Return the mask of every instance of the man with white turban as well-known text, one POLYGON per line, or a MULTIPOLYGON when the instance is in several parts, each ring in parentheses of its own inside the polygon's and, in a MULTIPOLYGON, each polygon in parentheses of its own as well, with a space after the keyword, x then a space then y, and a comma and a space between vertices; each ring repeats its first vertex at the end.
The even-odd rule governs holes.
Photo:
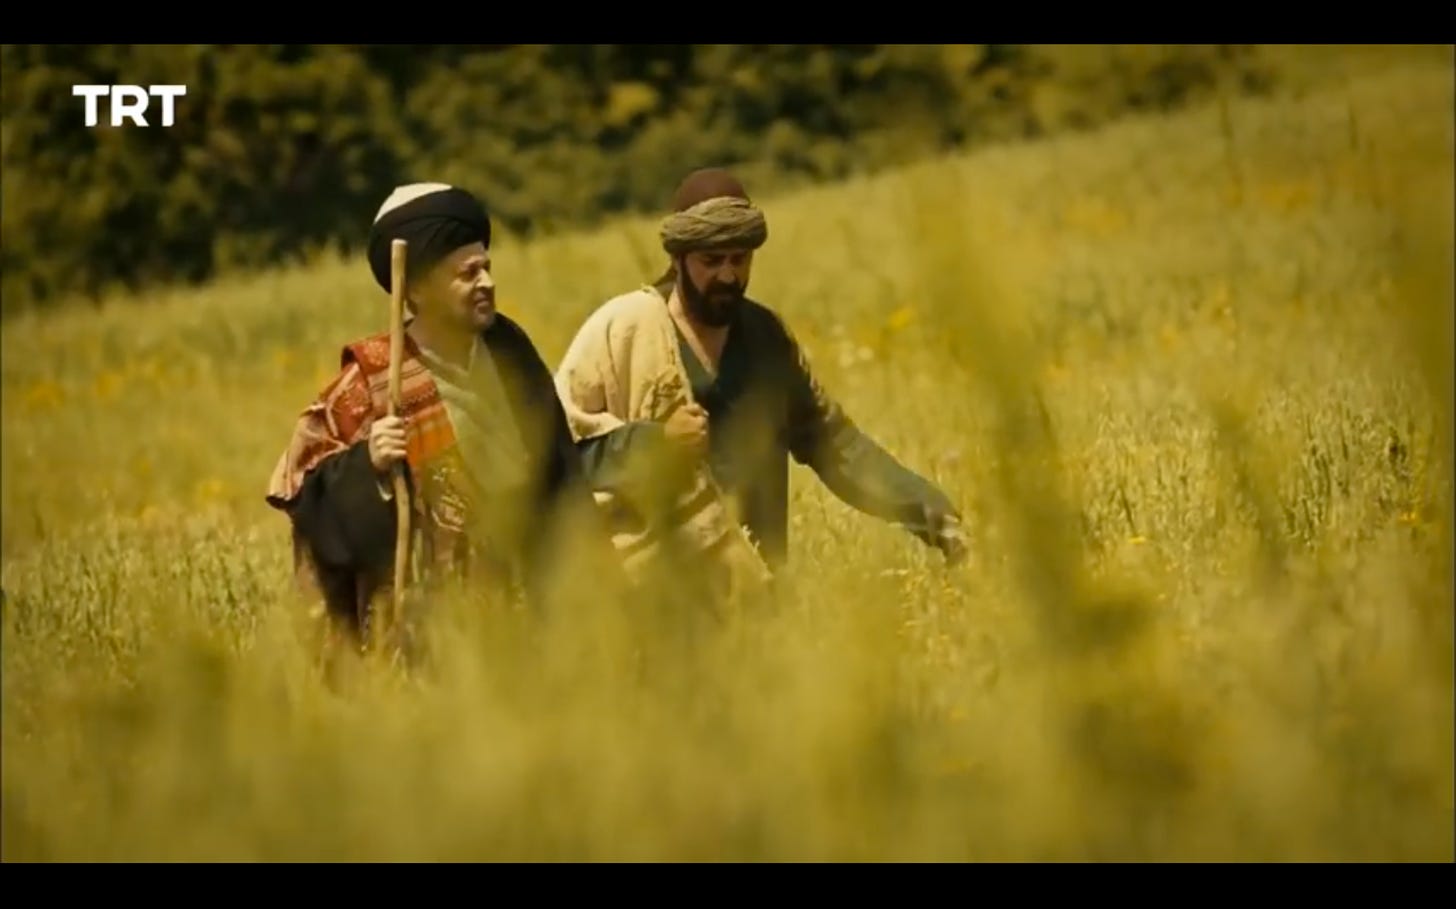
MULTIPOLYGON (((580 485, 581 463, 549 370, 524 330, 497 308, 490 253, 490 220, 482 204, 467 191, 437 182, 399 186, 380 207, 370 231, 368 261, 375 280, 388 293, 391 289, 391 241, 407 240, 406 326, 399 413, 388 416, 389 331, 385 330, 342 346, 340 369, 298 419, 269 482, 267 502, 290 517, 297 574, 347 632, 359 637, 373 605, 392 591, 396 517, 390 473, 402 463, 411 504, 413 579, 466 578, 517 598, 538 583, 549 529, 595 512, 585 485, 580 485)), ((603 538, 600 550, 612 558, 603 538)))

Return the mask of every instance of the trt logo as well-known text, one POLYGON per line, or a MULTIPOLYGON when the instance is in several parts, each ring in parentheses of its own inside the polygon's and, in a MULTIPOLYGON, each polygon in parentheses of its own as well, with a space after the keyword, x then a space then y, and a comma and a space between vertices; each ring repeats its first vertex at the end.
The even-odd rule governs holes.
POLYGON ((146 87, 134 85, 84 85, 72 85, 73 96, 85 97, 85 122, 87 127, 96 127, 98 122, 98 102, 100 98, 110 95, 110 126, 121 127, 124 118, 129 118, 133 124, 145 127, 149 125, 144 115, 148 109, 151 97, 162 98, 161 124, 164 128, 173 126, 175 121, 174 98, 186 95, 186 85, 153 85, 146 87))

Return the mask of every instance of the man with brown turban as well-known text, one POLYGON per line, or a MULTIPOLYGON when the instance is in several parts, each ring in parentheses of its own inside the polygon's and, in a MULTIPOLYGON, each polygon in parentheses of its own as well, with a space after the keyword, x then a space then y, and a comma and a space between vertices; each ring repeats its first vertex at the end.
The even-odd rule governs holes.
MULTIPOLYGON (((412 583, 467 579, 518 601, 540 582, 551 528, 596 517, 576 449, 547 366, 522 328, 496 308, 490 257, 490 222, 484 207, 466 191, 436 182, 399 186, 382 205, 371 228, 367 261, 378 285, 391 291, 391 241, 407 240, 406 326, 399 413, 387 415, 390 333, 384 330, 343 346, 339 371, 300 415, 270 480, 266 500, 290 518, 296 571, 342 630, 362 643, 366 617, 392 590, 397 518, 389 472, 402 463, 412 512, 412 583)), ((599 535, 596 550, 611 562, 611 550, 599 535)))
POLYGON ((955 562, 965 555, 958 511, 937 487, 908 469, 857 428, 816 379, 791 331, 771 309, 745 296, 753 255, 768 239, 766 220, 737 179, 717 168, 695 171, 678 187, 673 212, 662 224, 661 241, 673 264, 657 283, 613 298, 588 317, 571 344, 555 377, 572 431, 585 454, 597 500, 609 516, 616 543, 631 569, 648 563, 664 542, 684 543, 760 580, 784 564, 787 548, 788 458, 810 467, 839 498, 862 512, 896 523, 955 562))

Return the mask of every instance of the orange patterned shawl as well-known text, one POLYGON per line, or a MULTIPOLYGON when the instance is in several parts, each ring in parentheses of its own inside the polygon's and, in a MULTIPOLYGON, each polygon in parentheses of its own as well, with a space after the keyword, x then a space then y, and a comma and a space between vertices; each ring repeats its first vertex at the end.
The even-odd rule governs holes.
MULTIPOLYGON (((401 374, 401 401, 398 413, 406 422, 407 473, 414 514, 412 548, 414 576, 417 581, 422 562, 439 567, 455 567, 468 556, 465 529, 470 505, 460 478, 462 467, 454 430, 438 390, 412 338, 406 332, 401 374)), ((267 495, 269 503, 283 510, 298 496, 307 474, 327 458, 366 440, 373 421, 387 413, 390 336, 385 332, 353 342, 342 349, 341 370, 299 417, 289 445, 274 468, 267 495)), ((331 585, 324 583, 306 545, 294 531, 294 562, 299 581, 308 593, 321 597, 331 585)), ((383 577, 353 584, 352 603, 336 606, 362 616, 368 603, 391 592, 392 578, 383 577)))

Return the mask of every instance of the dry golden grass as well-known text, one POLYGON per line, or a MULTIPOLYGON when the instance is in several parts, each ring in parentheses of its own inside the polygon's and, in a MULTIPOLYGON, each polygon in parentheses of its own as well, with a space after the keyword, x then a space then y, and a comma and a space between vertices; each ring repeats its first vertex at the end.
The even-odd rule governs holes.
MULTIPOLYGON (((794 473, 792 578, 781 602, 719 623, 592 598, 584 577, 568 607, 541 618, 458 607, 439 616, 437 661, 412 683, 365 671, 339 691, 316 679, 289 585, 285 525, 261 497, 295 414, 333 370, 339 343, 383 326, 388 305, 359 262, 331 262, 148 300, 7 322, 3 331, 3 859, 1174 860, 1453 860, 1451 567, 1452 69, 1446 65, 1398 67, 1307 96, 1236 104, 933 163, 881 178, 765 201, 772 230, 751 290, 790 319, 827 384, 875 437, 964 503, 978 558, 956 572, 900 531, 848 510, 801 468, 794 473)), ((600 233, 501 246, 496 273, 504 301, 553 364, 590 308, 659 270, 648 220, 600 233)))

